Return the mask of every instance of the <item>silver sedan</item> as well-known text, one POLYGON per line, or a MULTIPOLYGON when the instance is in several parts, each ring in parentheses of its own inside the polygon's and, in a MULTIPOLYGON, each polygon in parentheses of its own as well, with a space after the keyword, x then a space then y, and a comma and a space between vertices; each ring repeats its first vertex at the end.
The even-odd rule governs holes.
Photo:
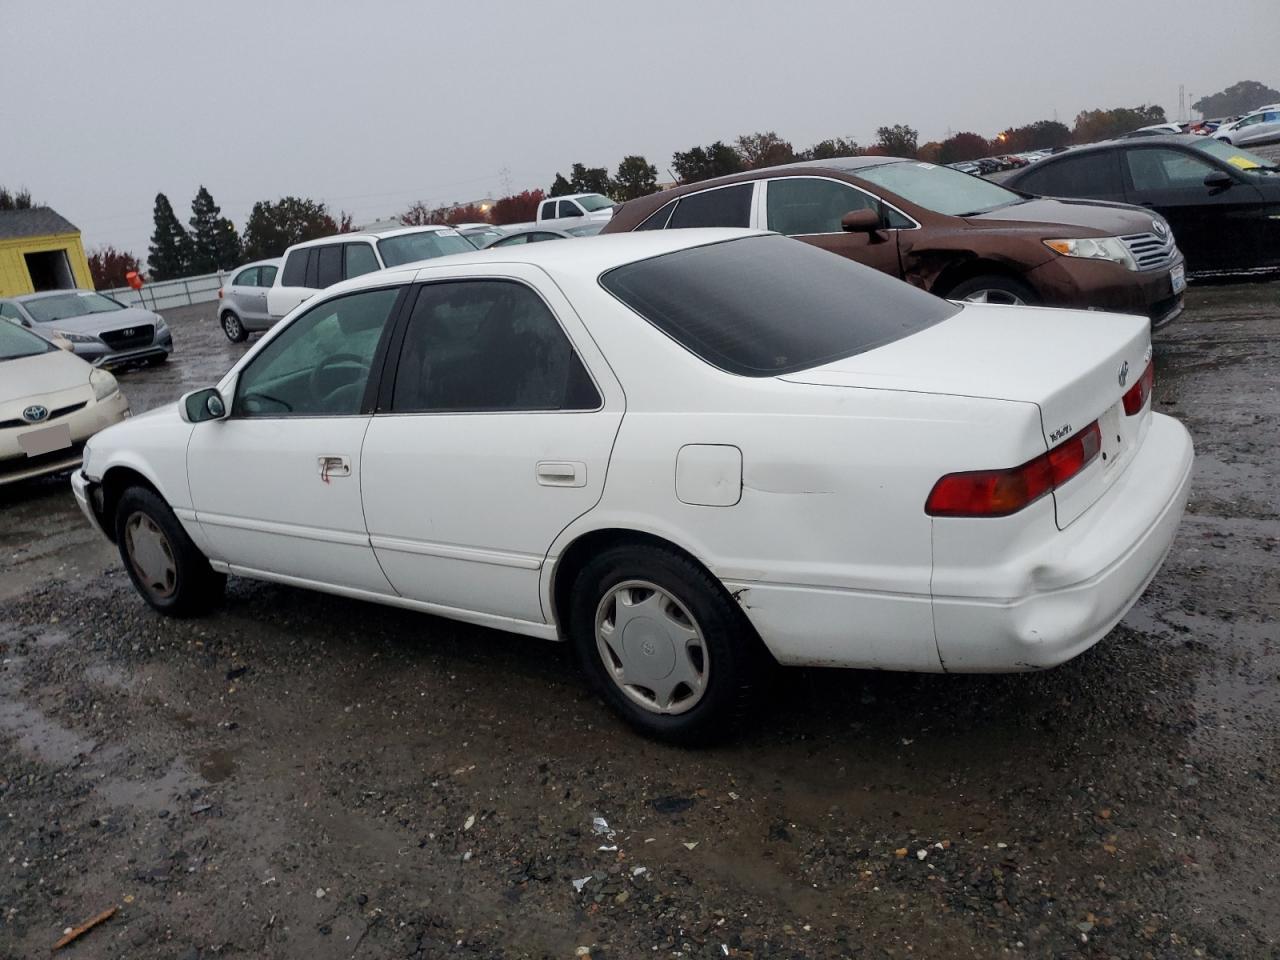
POLYGON ((162 316, 149 310, 126 306, 113 299, 93 291, 75 289, 42 292, 0 300, 0 317, 19 324, 51 341, 59 337, 69 342, 76 355, 97 366, 116 366, 140 362, 159 363, 167 359, 172 349, 172 336, 162 316))

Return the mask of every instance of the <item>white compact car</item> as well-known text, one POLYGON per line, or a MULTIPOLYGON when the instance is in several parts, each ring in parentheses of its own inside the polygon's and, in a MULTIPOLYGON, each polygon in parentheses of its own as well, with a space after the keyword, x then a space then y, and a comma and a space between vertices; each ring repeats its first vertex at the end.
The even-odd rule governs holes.
POLYGON ((1048 667, 1080 654, 1107 633, 1141 594, 1169 549, 1188 494, 1193 445, 1179 422, 1151 411, 1152 357, 1145 317, 946 302, 878 272, 787 238, 738 229, 642 232, 516 247, 383 271, 334 286, 277 325, 216 385, 95 437, 72 487, 87 517, 115 541, 140 594, 160 612, 190 614, 216 598, 228 573, 330 591, 543 638, 572 640, 603 696, 634 725, 655 736, 688 740, 732 729, 748 706, 758 671, 770 662, 920 671, 1019 671, 1048 667))
POLYGON ((15 323, 0 318, 0 485, 73 468, 80 464, 84 442, 96 432, 125 418, 129 412, 129 405, 111 372, 96 368, 70 351, 68 343, 63 349, 15 323))

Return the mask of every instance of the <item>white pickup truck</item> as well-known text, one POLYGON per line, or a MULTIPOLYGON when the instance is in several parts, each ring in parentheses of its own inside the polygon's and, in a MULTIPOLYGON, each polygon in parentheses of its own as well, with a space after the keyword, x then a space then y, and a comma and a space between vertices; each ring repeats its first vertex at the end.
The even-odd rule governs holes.
POLYGON ((589 222, 606 222, 610 220, 617 205, 613 200, 599 193, 585 193, 545 199, 538 207, 536 221, 537 225, 561 229, 589 222))

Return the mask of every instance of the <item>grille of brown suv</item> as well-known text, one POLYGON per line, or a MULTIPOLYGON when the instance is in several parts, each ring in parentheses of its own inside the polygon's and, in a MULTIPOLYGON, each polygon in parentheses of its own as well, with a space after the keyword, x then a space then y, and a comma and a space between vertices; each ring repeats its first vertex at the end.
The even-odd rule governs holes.
POLYGON ((100 339, 114 350, 122 350, 151 345, 153 337, 153 324, 139 324, 134 326, 104 332, 99 335, 100 339))
POLYGON ((1135 259, 1139 269, 1146 270, 1165 266, 1173 261, 1176 248, 1172 235, 1162 239, 1151 232, 1120 237, 1135 259))

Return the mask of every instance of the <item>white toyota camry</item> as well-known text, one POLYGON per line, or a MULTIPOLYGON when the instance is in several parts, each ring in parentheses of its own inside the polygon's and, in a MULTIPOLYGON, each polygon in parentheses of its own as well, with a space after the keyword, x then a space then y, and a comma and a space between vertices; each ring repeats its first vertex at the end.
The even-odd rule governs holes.
POLYGON ((615 709, 648 734, 687 741, 731 729, 749 705, 755 681, 769 662, 920 671, 1019 671, 1053 666, 1081 653, 1114 627, 1155 574, 1170 546, 1188 494, 1193 445, 1180 423, 1151 411, 1152 359, 1146 318, 1085 312, 948 303, 868 268, 783 237, 738 230, 690 230, 619 235, 456 256, 379 272, 336 285, 287 316, 216 385, 95 436, 72 486, 85 514, 117 543, 135 587, 157 611, 186 615, 219 596, 226 574, 261 578, 410 608, 576 645, 588 674, 615 709))

